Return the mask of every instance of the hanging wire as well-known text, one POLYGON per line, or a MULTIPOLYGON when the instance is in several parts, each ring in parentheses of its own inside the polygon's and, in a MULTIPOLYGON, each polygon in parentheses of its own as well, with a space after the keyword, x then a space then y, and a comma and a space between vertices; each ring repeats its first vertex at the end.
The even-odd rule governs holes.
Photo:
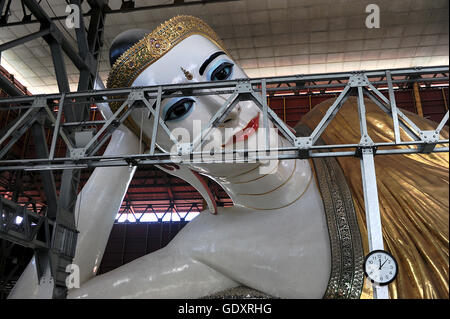
MULTIPOLYGON (((73 39, 76 44, 77 42, 77 41, 72 35, 66 28, 63 23, 59 20, 58 21, 59 23, 67 34, 73 39)), ((53 13, 54 17, 58 17, 57 16, 53 9, 50 5, 48 1, 49 0, 45 0, 48 6, 52 13, 53 13)))

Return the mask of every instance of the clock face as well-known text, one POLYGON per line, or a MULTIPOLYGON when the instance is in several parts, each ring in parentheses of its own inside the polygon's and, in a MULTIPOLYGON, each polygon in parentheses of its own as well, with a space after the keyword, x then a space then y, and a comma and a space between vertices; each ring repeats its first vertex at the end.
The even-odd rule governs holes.
POLYGON ((366 276, 374 283, 381 285, 386 285, 393 281, 397 275, 398 269, 397 263, 392 255, 385 251, 381 250, 374 250, 367 255, 365 259, 364 266, 364 271, 366 276))

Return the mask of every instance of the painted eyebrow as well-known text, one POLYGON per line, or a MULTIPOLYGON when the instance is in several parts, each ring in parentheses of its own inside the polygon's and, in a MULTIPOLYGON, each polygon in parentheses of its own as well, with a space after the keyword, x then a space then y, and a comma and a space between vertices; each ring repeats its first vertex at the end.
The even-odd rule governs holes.
POLYGON ((201 66, 199 70, 199 74, 202 76, 207 66, 217 57, 221 55, 226 55, 226 53, 222 51, 221 51, 213 53, 208 59, 207 58, 201 66))

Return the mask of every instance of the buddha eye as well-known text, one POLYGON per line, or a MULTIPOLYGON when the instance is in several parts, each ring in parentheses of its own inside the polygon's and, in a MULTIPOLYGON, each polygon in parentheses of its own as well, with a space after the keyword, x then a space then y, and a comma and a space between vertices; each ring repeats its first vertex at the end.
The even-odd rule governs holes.
POLYGON ((191 111, 193 106, 194 100, 193 100, 189 98, 184 98, 171 105, 165 113, 164 118, 165 121, 177 120, 182 118, 183 117, 191 111))
POLYGON ((224 62, 217 67, 217 68, 212 71, 210 79, 212 81, 219 81, 226 80, 231 76, 233 69, 234 64, 228 62, 224 62))

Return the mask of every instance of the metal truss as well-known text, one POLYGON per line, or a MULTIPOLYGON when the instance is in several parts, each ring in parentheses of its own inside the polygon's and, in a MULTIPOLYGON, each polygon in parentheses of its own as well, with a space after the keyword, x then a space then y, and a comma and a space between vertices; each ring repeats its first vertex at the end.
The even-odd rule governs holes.
POLYGON ((20 109, 25 113, 0 138, 0 146, 5 144, 0 150, 0 170, 49 170, 115 166, 129 166, 170 163, 176 160, 182 163, 205 162, 209 163, 246 162, 259 160, 351 156, 361 156, 363 150, 369 149, 378 155, 415 153, 448 152, 448 147, 440 145, 449 143, 449 139, 441 139, 439 134, 448 120, 448 111, 435 130, 426 131, 419 128, 395 105, 394 86, 407 82, 430 82, 443 83, 448 80, 448 67, 431 67, 429 68, 401 69, 382 71, 354 72, 259 79, 247 79, 228 81, 104 90, 44 95, 25 97, 0 99, 0 110, 7 110, 2 105, 20 109), (216 153, 212 160, 210 152, 201 152, 201 146, 211 133, 212 129, 222 123, 235 106, 242 100, 252 100, 262 110, 264 130, 268 131, 268 121, 274 124, 290 143, 289 147, 226 150, 216 153), (281 83, 297 83, 301 81, 306 89, 340 86, 341 92, 310 136, 297 137, 283 121, 267 105, 265 96, 268 91, 280 90, 285 91, 303 89, 298 86, 275 87, 281 83), (199 136, 190 143, 179 143, 164 122, 159 113, 161 99, 169 97, 213 95, 224 94, 229 96, 225 103, 210 120, 199 136), (158 124, 153 127, 149 152, 142 154, 104 156, 98 154, 116 128, 128 118, 133 110, 142 108, 149 111, 158 124), (361 139, 358 144, 314 145, 318 139, 351 94, 357 96, 360 121, 361 139), (53 130, 52 140, 47 157, 10 160, 1 159, 28 128, 40 117, 45 117, 49 127, 53 130), (373 142, 367 131, 365 115, 364 97, 367 97, 391 117, 393 122, 395 139, 390 142, 379 143, 373 142), (121 105, 111 117, 103 121, 69 121, 66 106, 111 102, 121 101, 121 105), (176 146, 177 152, 155 152, 155 137, 159 129, 164 131, 176 146), (82 129, 93 132, 92 137, 82 146, 77 146, 69 136, 68 130, 73 128, 82 129), (69 156, 57 157, 55 153, 56 141, 62 139, 67 148, 69 156), (412 140, 404 141, 400 140, 400 128, 406 132, 412 140), (388 90, 389 99, 382 92, 382 85, 388 90), (242 156, 234 159, 224 155, 237 154, 242 156), (411 76, 419 77, 412 80, 411 76), (351 150, 339 151, 344 148, 351 150), (329 84, 319 84, 324 81, 329 84))
MULTIPOLYGON (((103 90, 0 99, 0 110, 15 108, 24 112, 0 138, 0 170, 31 170, 44 171, 62 169, 68 171, 85 168, 113 166, 137 166, 177 162, 182 163, 211 163, 246 162, 271 159, 303 159, 321 157, 355 156, 360 158, 370 250, 383 249, 383 244, 374 161, 374 155, 448 152, 449 139, 440 139, 440 133, 449 118, 448 111, 434 130, 420 130, 396 105, 394 88, 417 82, 428 85, 439 84, 448 85, 448 66, 351 72, 239 80, 103 90), (289 147, 226 150, 219 152, 211 160, 211 152, 202 152, 202 145, 216 126, 220 125, 239 102, 251 99, 261 109, 267 145, 269 121, 282 133, 290 143, 289 147), (266 97, 270 92, 283 91, 322 90, 331 88, 341 93, 309 136, 297 137, 283 121, 268 107, 266 97), (160 116, 161 99, 169 97, 215 95, 220 94, 229 96, 225 102, 196 139, 189 143, 179 143, 160 116), (143 154, 104 156, 98 154, 115 130, 137 109, 147 110, 158 124, 153 127, 149 151, 143 154), (356 95, 361 137, 358 144, 316 145, 318 139, 350 95, 356 95), (26 130, 42 117, 53 132, 50 148, 46 157, 9 160, 1 159, 26 130), (393 119, 394 141, 376 144, 367 131, 364 96, 368 98, 393 119), (113 115, 103 121, 75 121, 66 115, 68 110, 92 104, 118 101, 122 104, 113 115), (159 129, 164 131, 176 146, 177 153, 156 152, 155 139, 159 129), (80 132, 87 127, 93 136, 82 145, 75 143, 68 132, 75 128, 80 132), (63 140, 68 152, 68 156, 58 158, 55 149, 57 139, 63 140), (403 142, 400 137, 401 128, 411 139, 403 142), (383 94, 381 90, 387 90, 388 98, 383 94), (226 157, 231 154, 241 157, 226 157), (344 148, 351 150, 339 151, 344 148)), ((374 297, 379 298, 388 298, 387 287, 374 286, 374 297)))
POLYGON ((25 206, 19 205, 4 198, 0 198, 0 232, 3 238, 20 245, 34 249, 40 249, 44 248, 49 249, 51 246, 51 239, 52 229, 54 225, 53 221, 32 211, 28 210, 25 206))
MULTIPOLYGON (((120 224, 129 222, 128 221, 128 215, 132 215, 135 220, 136 221, 132 223, 146 223, 142 219, 150 215, 154 217, 154 222, 163 222, 164 217, 169 214, 176 214, 181 222, 184 222, 189 214, 195 212, 199 213, 202 212, 197 203, 193 203, 188 205, 188 209, 184 211, 180 211, 179 207, 175 204, 164 205, 150 204, 144 206, 141 212, 136 212, 134 205, 127 203, 125 207, 117 216, 115 222, 120 224), (160 206, 167 206, 163 212, 158 212, 154 209, 160 206), (121 222, 120 219, 124 214, 127 218, 125 221, 121 222)), ((169 219, 172 220, 172 218, 169 219)))
POLYGON ((56 283, 63 286, 65 285, 65 279, 67 274, 65 270, 66 263, 70 263, 75 253, 77 232, 61 225, 46 216, 38 214, 29 210, 24 206, 15 203, 4 198, 0 198, 0 237, 13 243, 33 249, 35 253, 36 259, 38 278, 43 277, 48 261, 46 257, 49 250, 57 257, 57 266, 61 268, 59 271, 55 271, 53 276, 56 283))
MULTIPOLYGON (((108 8, 106 0, 88 0, 90 11, 90 21, 87 29, 82 18, 80 20, 80 27, 75 30, 77 39, 78 51, 74 48, 55 23, 55 19, 48 16, 45 11, 36 0, 22 0, 23 19, 19 24, 38 22, 41 26, 39 31, 0 45, 0 52, 38 38, 43 38, 50 47, 58 86, 60 92, 69 92, 70 90, 63 53, 67 55, 80 72, 78 91, 93 89, 95 80, 97 76, 98 63, 104 27, 105 13, 108 8), (37 20, 31 20, 32 15, 37 20)), ((43 251, 36 252, 35 257, 39 265, 44 258, 50 266, 55 282, 54 297, 63 297, 65 293, 65 265, 70 263, 73 255, 68 257, 54 247, 61 247, 69 243, 74 248, 69 250, 74 252, 76 240, 63 242, 67 239, 59 234, 69 230, 76 235, 74 212, 81 169, 64 170, 59 195, 57 195, 54 178, 52 171, 40 172, 44 190, 49 208, 46 216, 57 224, 53 229, 53 241, 51 249, 47 249, 48 255, 43 251)), ((43 113, 39 107, 26 113, 25 119, 20 119, 7 130, 7 135, 12 132, 14 137, 9 140, 0 157, 4 157, 10 148, 25 131, 31 129, 38 158, 46 158, 54 153, 54 148, 49 152, 43 127, 52 115, 43 113)), ((71 121, 82 121, 89 118, 89 105, 85 103, 84 107, 73 107, 73 105, 63 105, 65 119, 71 121)), ((0 27, 14 25, 8 23, 9 10, 11 1, 0 0, 0 27)), ((5 87, 8 94, 14 96, 23 94, 0 75, 0 84, 5 87)), ((69 128, 63 138, 68 144, 73 143, 73 130, 69 128)), ((70 3, 80 6, 81 0, 71 0, 70 3)))
MULTIPOLYGON (((109 1, 99 0, 88 0, 88 2, 92 8, 94 3, 105 3, 105 13, 109 15, 114 14, 121 14, 140 11, 157 10, 196 5, 202 5, 214 3, 238 1, 240 0, 195 0, 193 1, 175 0, 171 3, 155 5, 136 6, 135 0, 122 0, 120 7, 112 8, 106 3, 109 1)), ((27 14, 26 10, 23 8, 23 15, 21 21, 8 22, 10 0, 8 0, 7 5, 5 0, 0 0, 0 26, 11 26, 27 24, 38 23, 39 21, 31 18, 31 15, 27 14), (2 15, 1 13, 1 8, 6 4, 6 6, 2 15)), ((67 19, 67 16, 57 16, 52 18, 53 21, 67 19)), ((89 17, 95 14, 90 10, 82 14, 85 17, 89 17)))

